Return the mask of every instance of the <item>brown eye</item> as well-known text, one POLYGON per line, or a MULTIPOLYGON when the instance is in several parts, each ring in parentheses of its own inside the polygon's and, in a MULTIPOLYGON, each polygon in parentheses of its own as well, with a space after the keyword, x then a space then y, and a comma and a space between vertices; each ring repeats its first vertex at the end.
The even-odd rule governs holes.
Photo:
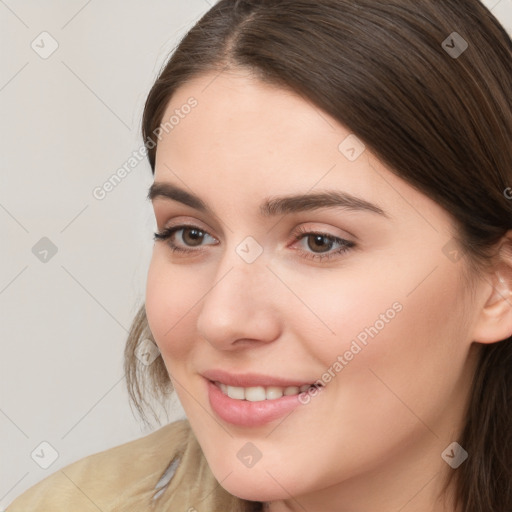
POLYGON ((316 261, 326 261, 336 257, 339 257, 356 246, 354 242, 323 232, 310 231, 301 226, 296 232, 294 237, 297 241, 299 246, 298 251, 305 259, 316 261))
POLYGON ((333 239, 324 235, 315 234, 311 234, 307 236, 307 247, 314 252, 327 252, 332 249, 334 243, 333 239))
POLYGON ((186 253, 199 252, 204 245, 215 245, 219 242, 212 236, 205 231, 195 226, 181 225, 180 226, 170 227, 159 233, 154 233, 154 239, 158 241, 166 241, 172 251, 178 253, 186 253), (208 238, 215 243, 208 243, 208 238), (205 244, 202 243, 206 240, 205 244))
POLYGON ((195 228, 183 228, 181 237, 185 245, 192 246, 200 246, 205 236, 205 232, 195 228))

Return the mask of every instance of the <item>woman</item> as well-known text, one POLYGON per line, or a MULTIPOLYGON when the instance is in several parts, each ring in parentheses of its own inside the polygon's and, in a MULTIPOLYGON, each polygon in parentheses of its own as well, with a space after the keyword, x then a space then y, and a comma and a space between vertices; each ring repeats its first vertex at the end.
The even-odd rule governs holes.
POLYGON ((187 33, 153 87, 145 104, 143 134, 155 180, 149 192, 158 229, 147 281, 146 302, 134 321, 126 349, 126 369, 131 396, 143 415, 151 393, 163 399, 174 388, 187 414, 187 421, 174 422, 143 438, 78 461, 45 480, 16 500, 7 511, 35 510, 282 511, 501 511, 512 510, 511 373, 512 293, 512 41, 490 12, 476 0, 402 2, 397 0, 221 0, 187 33), (162 356, 151 362, 151 343, 155 342, 162 356))

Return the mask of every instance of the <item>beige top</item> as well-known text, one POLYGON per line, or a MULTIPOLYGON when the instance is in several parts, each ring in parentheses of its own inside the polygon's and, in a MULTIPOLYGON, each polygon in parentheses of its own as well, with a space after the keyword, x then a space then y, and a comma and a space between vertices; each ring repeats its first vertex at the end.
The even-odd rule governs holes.
POLYGON ((237 499, 222 488, 213 475, 187 420, 181 420, 170 424, 144 437, 86 457, 54 473, 25 492, 7 508, 7 512, 181 512, 236 512, 261 510, 262 505, 237 499))

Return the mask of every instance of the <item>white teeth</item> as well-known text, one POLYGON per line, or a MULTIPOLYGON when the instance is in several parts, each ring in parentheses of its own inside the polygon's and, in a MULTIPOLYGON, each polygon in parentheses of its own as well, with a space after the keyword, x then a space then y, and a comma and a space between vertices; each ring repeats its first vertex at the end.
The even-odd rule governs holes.
POLYGON ((240 387, 227 386, 227 393, 230 398, 235 399, 243 400, 245 397, 245 392, 244 388, 240 387))
POLYGON ((299 387, 293 386, 285 388, 284 393, 285 396, 287 396, 299 394, 299 387))
POLYGON ((265 388, 263 387, 250 387, 245 389, 245 399, 249 401, 262 401, 266 399, 266 395, 265 388))
POLYGON ((276 387, 268 387, 266 390, 266 399, 270 400, 275 399, 281 398, 283 396, 284 392, 282 388, 276 387))
POLYGON ((258 386, 246 388, 226 385, 222 383, 216 382, 217 386, 221 389, 222 393, 233 399, 250 401, 255 402, 259 401, 279 399, 283 396, 288 396, 297 395, 301 392, 307 391, 312 386, 308 385, 304 385, 300 387, 295 386, 291 386, 284 388, 273 386, 266 387, 258 386))

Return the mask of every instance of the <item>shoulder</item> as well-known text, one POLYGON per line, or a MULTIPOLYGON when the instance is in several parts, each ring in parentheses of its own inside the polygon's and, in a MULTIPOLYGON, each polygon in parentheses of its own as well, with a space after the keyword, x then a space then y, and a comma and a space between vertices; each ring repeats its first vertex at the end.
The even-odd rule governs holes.
POLYGON ((188 456, 193 455, 200 466, 206 464, 201 458, 201 452, 193 435, 187 420, 181 420, 167 425, 146 436, 86 457, 54 473, 28 490, 19 497, 7 508, 7 512, 45 511, 60 512, 68 511, 79 512, 118 510, 130 510, 126 504, 151 500, 155 492, 155 487, 172 461, 183 456, 187 452, 191 452, 188 456))

